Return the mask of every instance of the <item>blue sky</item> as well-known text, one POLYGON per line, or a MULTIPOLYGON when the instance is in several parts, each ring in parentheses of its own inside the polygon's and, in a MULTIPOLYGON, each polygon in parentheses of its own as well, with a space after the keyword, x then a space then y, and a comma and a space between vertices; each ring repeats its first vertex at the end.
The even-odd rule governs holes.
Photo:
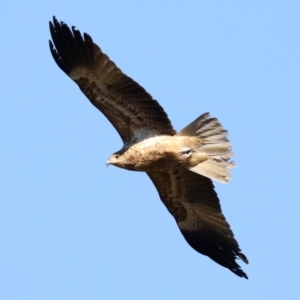
POLYGON ((136 1, 29 1, 8 1, 2 5, 1 29, 1 64, 0 159, 0 299, 201 299, 299 299, 299 269, 300 265, 299 216, 299 118, 300 40, 299 1, 151 1, 146 2, 136 1), (95 41, 123 71, 142 85, 164 108, 178 131, 207 110, 229 130, 237 166, 233 171, 233 178, 229 185, 215 184, 225 214, 243 251, 249 259, 250 265, 241 264, 250 280, 242 279, 191 249, 183 239, 172 217, 161 203, 154 187, 146 175, 104 166, 108 156, 122 147, 121 139, 106 118, 93 107, 76 86, 54 63, 48 47, 49 32, 48 23, 53 16, 91 35, 95 41))

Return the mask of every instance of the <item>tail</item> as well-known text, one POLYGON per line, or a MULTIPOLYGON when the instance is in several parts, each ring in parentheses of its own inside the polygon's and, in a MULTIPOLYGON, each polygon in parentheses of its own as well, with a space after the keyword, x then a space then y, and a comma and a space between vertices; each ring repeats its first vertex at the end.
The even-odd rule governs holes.
POLYGON ((195 166, 188 168, 192 171, 216 181, 223 183, 227 183, 232 177, 228 170, 235 166, 234 162, 229 161, 233 154, 231 151, 232 146, 228 140, 228 132, 222 126, 216 118, 210 118, 210 113, 205 113, 179 132, 178 131, 177 136, 196 136, 200 138, 201 142, 197 150, 197 154, 201 155, 201 157, 205 157, 205 160, 195 166))

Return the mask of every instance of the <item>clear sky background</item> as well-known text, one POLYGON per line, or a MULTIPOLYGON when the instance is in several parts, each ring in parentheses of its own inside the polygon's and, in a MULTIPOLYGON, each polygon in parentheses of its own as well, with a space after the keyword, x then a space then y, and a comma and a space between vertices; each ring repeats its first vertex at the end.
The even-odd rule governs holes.
POLYGON ((300 1, 96 1, 21 0, 2 3, 1 38, 0 183, 0 299, 56 299, 292 299, 300 299, 300 257, 299 141, 300 61, 300 1), (49 34, 48 23, 53 16, 91 35, 95 41, 123 71, 146 88, 165 109, 178 131, 204 112, 209 111, 229 130, 237 166, 233 171, 233 178, 229 185, 215 184, 225 214, 243 251, 249 259, 250 265, 240 264, 250 279, 242 279, 191 249, 183 239, 172 217, 161 203, 156 190, 146 175, 104 166, 108 156, 122 147, 121 139, 106 118, 92 106, 78 88, 57 66, 51 56, 48 45, 49 34))

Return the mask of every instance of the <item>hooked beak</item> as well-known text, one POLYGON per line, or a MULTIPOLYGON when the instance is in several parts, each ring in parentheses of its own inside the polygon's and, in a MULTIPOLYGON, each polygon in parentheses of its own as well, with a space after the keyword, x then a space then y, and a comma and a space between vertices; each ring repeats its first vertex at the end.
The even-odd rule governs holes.
POLYGON ((116 160, 114 156, 110 156, 106 162, 106 166, 114 164, 116 160))
POLYGON ((111 165, 116 165, 116 164, 118 161, 116 157, 114 156, 116 155, 111 155, 106 162, 106 166, 111 165))

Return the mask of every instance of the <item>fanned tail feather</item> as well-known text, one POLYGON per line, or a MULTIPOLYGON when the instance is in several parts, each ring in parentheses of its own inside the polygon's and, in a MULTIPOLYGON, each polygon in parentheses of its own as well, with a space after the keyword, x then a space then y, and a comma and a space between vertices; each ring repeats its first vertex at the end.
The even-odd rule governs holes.
POLYGON ((198 155, 206 159, 195 166, 189 167, 189 170, 222 183, 227 183, 231 178, 230 169, 235 166, 234 162, 230 162, 230 158, 234 155, 231 151, 232 146, 227 137, 228 133, 216 118, 210 118, 210 113, 205 113, 199 117, 194 121, 178 133, 176 134, 179 136, 198 136, 201 140, 197 153, 192 155, 198 155))

